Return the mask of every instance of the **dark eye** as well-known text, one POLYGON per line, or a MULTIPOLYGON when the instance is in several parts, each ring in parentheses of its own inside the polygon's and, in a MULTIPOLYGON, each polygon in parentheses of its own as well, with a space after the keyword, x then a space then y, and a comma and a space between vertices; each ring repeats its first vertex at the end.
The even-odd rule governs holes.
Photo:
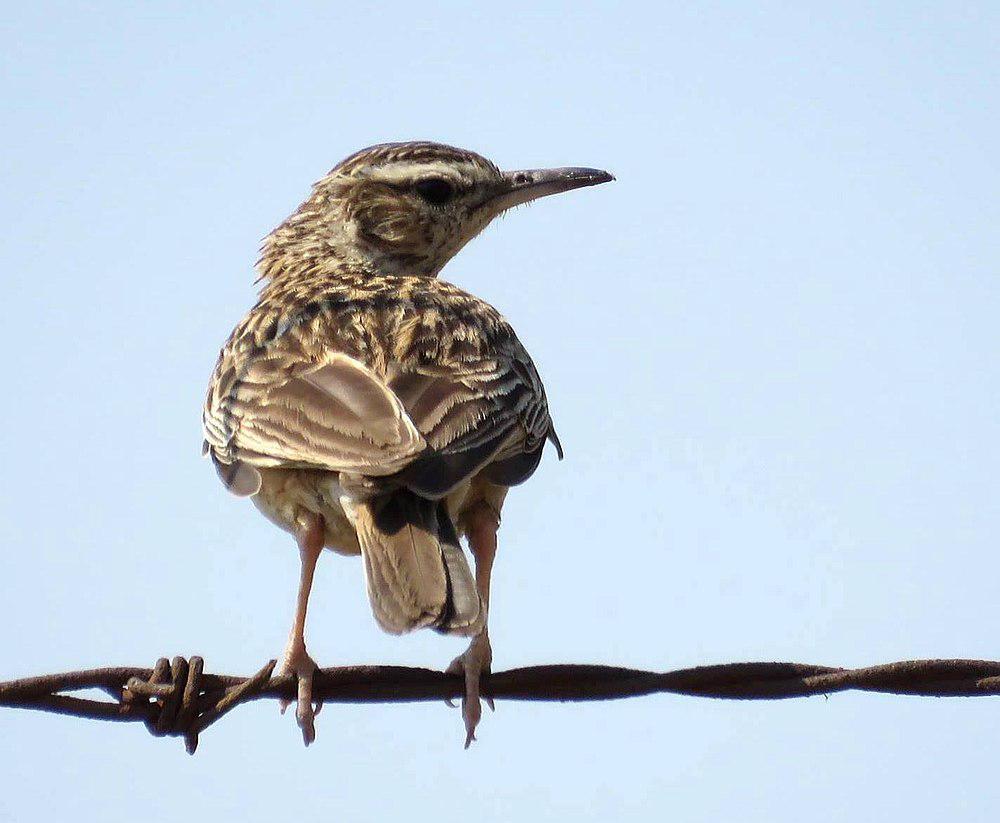
POLYGON ((416 183, 414 187, 419 196, 431 205, 440 206, 448 202, 453 196, 455 190, 451 183, 444 179, 440 178, 427 178, 416 183))

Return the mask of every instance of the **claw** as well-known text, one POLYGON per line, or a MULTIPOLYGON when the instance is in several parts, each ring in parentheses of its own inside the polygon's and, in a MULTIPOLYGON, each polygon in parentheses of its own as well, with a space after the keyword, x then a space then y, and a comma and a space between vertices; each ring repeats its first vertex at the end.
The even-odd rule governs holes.
MULTIPOLYGON (((296 710, 296 720, 302 732, 304 745, 308 746, 314 741, 316 736, 314 723, 315 711, 312 700, 312 672, 305 676, 298 672, 298 698, 296 710)), ((315 663, 312 668, 315 670, 315 663)))
MULTIPOLYGON (((482 673, 489 673, 492 657, 488 636, 484 633, 474 638, 466 652, 454 659, 447 669, 447 673, 464 676, 465 690, 461 703, 463 720, 466 732, 465 746, 466 750, 476 738, 475 732, 482 716, 480 682, 482 673)), ((491 710, 495 710, 492 698, 484 697, 491 710)))
MULTIPOLYGON (((318 667, 306 651, 304 645, 290 644, 283 655, 281 663, 276 672, 278 676, 294 673, 297 679, 296 721, 302 732, 304 744, 308 746, 315 741, 316 735, 314 719, 322 707, 322 701, 313 702, 312 689, 313 676, 318 667)), ((282 699, 279 703, 281 715, 285 713, 292 701, 282 699)))
POLYGON ((478 697, 474 699, 463 700, 463 718, 466 731, 466 739, 464 745, 464 749, 468 749, 473 741, 476 740, 475 732, 481 717, 481 706, 478 697))

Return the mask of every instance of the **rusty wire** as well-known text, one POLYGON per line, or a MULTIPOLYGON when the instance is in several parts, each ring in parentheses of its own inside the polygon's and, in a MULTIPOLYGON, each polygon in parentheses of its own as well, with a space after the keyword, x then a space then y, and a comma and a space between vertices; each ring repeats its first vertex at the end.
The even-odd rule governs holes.
MULTIPOLYGON (((573 664, 533 666, 484 675, 482 689, 484 697, 519 700, 560 701, 604 700, 662 693, 729 699, 781 699, 854 690, 902 695, 960 697, 1000 695, 1000 662, 955 659, 906 661, 855 669, 777 662, 739 663, 703 666, 660 673, 602 665, 573 664)), ((296 688, 293 675, 271 677, 275 660, 250 677, 205 674, 202 657, 159 659, 153 668, 113 667, 69 672, 0 683, 0 707, 25 708, 94 719, 143 723, 154 736, 183 736, 188 753, 195 753, 199 734, 233 708, 248 701, 265 698, 295 700, 296 688), (114 702, 75 697, 63 693, 96 688, 109 694, 114 702)), ((325 702, 368 703, 431 701, 461 697, 464 681, 458 676, 428 669, 393 666, 354 666, 319 670, 314 679, 313 696, 325 702)))

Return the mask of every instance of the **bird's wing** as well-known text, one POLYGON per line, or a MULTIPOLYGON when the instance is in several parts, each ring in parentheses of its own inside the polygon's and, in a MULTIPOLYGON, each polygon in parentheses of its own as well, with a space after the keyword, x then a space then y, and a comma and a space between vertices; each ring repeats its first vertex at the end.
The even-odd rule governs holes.
POLYGON ((433 498, 444 494, 481 469, 492 482, 507 486, 521 482, 533 472, 539 461, 546 437, 556 441, 541 382, 524 349, 515 341, 491 355, 417 367, 402 372, 390 379, 389 385, 399 398, 427 444, 427 448, 399 474, 399 480, 415 491, 433 498))
POLYGON ((256 493, 253 467, 308 467, 378 476, 395 473, 426 446, 399 399, 369 367, 344 353, 333 352, 318 363, 300 362, 289 364, 283 357, 257 357, 227 380, 224 369, 212 388, 204 417, 204 430, 207 444, 228 486, 236 493, 256 493))

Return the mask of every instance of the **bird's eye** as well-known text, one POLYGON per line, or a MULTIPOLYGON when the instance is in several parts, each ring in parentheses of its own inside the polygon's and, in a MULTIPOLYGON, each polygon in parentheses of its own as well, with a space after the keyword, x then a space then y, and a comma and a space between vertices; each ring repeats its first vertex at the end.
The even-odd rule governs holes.
POLYGON ((455 190, 452 184, 446 180, 441 178, 427 178, 416 183, 414 187, 418 195, 429 204, 436 206, 440 206, 445 204, 454 197, 455 190))

